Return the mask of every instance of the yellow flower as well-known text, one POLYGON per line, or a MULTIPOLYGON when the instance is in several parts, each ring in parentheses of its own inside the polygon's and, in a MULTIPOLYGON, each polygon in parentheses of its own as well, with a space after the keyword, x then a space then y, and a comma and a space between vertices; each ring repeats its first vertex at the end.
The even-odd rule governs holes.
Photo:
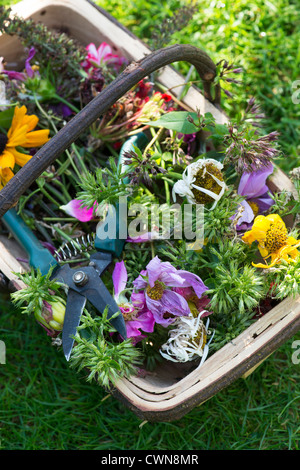
POLYGON ((37 116, 33 115, 27 115, 27 108, 23 106, 21 107, 15 107, 14 114, 10 128, 6 134, 0 134, 0 189, 14 176, 13 171, 15 164, 16 164, 22 167, 28 162, 31 157, 32 156, 21 152, 16 147, 31 148, 40 147, 49 140, 49 129, 33 131, 39 120, 37 116))
POLYGON ((265 259, 271 257, 271 263, 265 265, 261 263, 253 264, 255 267, 264 268, 268 268, 272 267, 282 259, 289 262, 300 254, 297 248, 300 244, 300 241, 291 236, 288 236, 288 232, 284 222, 278 214, 271 214, 267 216, 256 216, 251 230, 246 232, 242 238, 244 242, 250 245, 255 241, 258 241, 258 246, 261 256, 265 259))

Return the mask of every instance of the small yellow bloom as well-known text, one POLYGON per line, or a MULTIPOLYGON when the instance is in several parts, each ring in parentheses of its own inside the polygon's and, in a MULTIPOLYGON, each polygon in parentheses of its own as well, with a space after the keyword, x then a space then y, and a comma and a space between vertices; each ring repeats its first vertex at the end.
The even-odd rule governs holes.
POLYGON ((14 176, 12 171, 15 165, 16 164, 22 167, 28 162, 31 157, 32 156, 21 152, 16 147, 30 148, 34 148, 42 146, 49 140, 49 129, 33 131, 39 120, 37 116, 33 115, 27 115, 27 110, 26 106, 18 107, 16 105, 10 129, 8 130, 7 134, 0 134, 0 189, 14 176))
POLYGON ((256 217, 251 230, 246 232, 242 238, 244 242, 250 245, 255 241, 258 241, 258 246, 261 256, 265 259, 271 257, 271 262, 269 265, 260 263, 256 264, 252 263, 255 267, 266 268, 272 267, 282 259, 289 262, 300 254, 297 249, 300 245, 300 241, 291 236, 288 236, 288 232, 284 222, 278 214, 271 214, 267 216, 260 215, 256 217))

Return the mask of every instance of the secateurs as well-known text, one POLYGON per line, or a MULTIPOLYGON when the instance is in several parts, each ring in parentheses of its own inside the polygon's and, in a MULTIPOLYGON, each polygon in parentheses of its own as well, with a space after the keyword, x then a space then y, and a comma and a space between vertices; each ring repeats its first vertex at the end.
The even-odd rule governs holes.
MULTIPOLYGON (((124 340, 127 336, 125 322, 122 314, 114 299, 102 281, 101 276, 106 269, 111 264, 113 257, 119 257, 123 248, 126 239, 107 239, 101 240, 96 234, 94 244, 95 252, 90 255, 88 266, 77 268, 71 268, 69 264, 61 264, 35 236, 27 225, 14 209, 10 209, 1 219, 29 255, 29 263, 33 268, 39 269, 44 276, 53 267, 51 279, 55 279, 68 287, 66 309, 62 334, 62 340, 64 355, 69 360, 73 346, 77 327, 79 326, 82 313, 87 301, 93 305, 100 315, 107 308, 107 317, 124 340)), ((124 144, 124 151, 120 153, 119 165, 122 164, 122 156, 128 149, 128 145, 133 145, 133 142, 124 144)), ((140 140, 145 143, 145 135, 136 135, 134 142, 140 140)))

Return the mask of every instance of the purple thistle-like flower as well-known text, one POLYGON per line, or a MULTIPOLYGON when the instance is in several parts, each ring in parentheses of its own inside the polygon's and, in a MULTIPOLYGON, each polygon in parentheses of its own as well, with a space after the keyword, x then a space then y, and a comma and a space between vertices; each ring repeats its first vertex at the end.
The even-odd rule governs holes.
POLYGON ((150 261, 145 270, 142 271, 138 277, 133 283, 134 287, 137 292, 141 291, 144 296, 144 301, 147 307, 152 313, 156 322, 164 326, 168 326, 179 316, 189 316, 190 310, 187 300, 175 290, 175 288, 192 287, 197 297, 200 298, 207 289, 200 277, 194 274, 184 270, 178 270, 168 262, 162 262, 157 256, 150 261))

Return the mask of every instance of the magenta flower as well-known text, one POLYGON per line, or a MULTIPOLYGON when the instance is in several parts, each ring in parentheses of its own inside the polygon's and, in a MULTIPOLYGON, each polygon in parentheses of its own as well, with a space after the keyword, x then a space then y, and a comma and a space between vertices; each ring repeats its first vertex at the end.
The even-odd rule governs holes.
POLYGON ((262 167, 262 169, 251 172, 244 172, 241 177, 238 189, 238 194, 247 198, 240 203, 245 208, 241 216, 238 221, 237 230, 245 230, 249 229, 249 224, 251 224, 256 216, 268 210, 273 205, 274 201, 268 194, 270 191, 266 183, 267 177, 273 173, 273 166, 270 162, 266 167, 262 167))
POLYGON ((145 304, 150 312, 152 312, 156 323, 167 326, 173 322, 177 316, 189 316, 190 310, 187 300, 180 293, 176 292, 176 288, 192 287, 197 297, 200 298, 207 289, 200 277, 194 274, 184 270, 178 270, 168 262, 162 262, 157 256, 148 263, 146 270, 142 270, 138 278, 133 283, 136 292, 142 293, 145 304))
POLYGON ((31 47, 29 51, 27 57, 25 61, 25 72, 12 71, 4 70, 1 72, 7 75, 9 79, 13 79, 21 81, 25 81, 29 78, 33 78, 35 75, 39 75, 39 74, 36 70, 35 72, 30 64, 30 63, 36 52, 34 47, 31 47))
POLYGON ((89 69, 94 68, 99 68, 106 64, 110 64, 114 65, 118 67, 122 66, 125 61, 125 59, 118 56, 118 55, 114 54, 110 45, 104 42, 102 42, 97 49, 95 44, 91 43, 85 48, 88 52, 87 56, 81 65, 85 71, 89 71, 89 69))
POLYGON ((80 221, 83 222, 87 222, 93 219, 94 217, 94 212, 96 203, 94 203, 93 207, 88 209, 82 205, 82 201, 81 200, 73 199, 68 204, 60 206, 61 211, 62 210, 72 217, 74 217, 80 221))
POLYGON ((128 276, 124 261, 116 263, 112 276, 114 288, 114 297, 124 317, 125 321, 127 336, 128 338, 132 338, 135 343, 146 337, 142 332, 153 333, 155 322, 153 314, 146 308, 142 298, 133 294, 130 303, 128 300, 124 292, 126 288, 128 276))
POLYGON ((27 59, 25 61, 25 68, 27 75, 29 78, 33 78, 36 73, 33 69, 30 64, 30 62, 34 56, 36 52, 34 47, 32 47, 29 51, 27 59))

